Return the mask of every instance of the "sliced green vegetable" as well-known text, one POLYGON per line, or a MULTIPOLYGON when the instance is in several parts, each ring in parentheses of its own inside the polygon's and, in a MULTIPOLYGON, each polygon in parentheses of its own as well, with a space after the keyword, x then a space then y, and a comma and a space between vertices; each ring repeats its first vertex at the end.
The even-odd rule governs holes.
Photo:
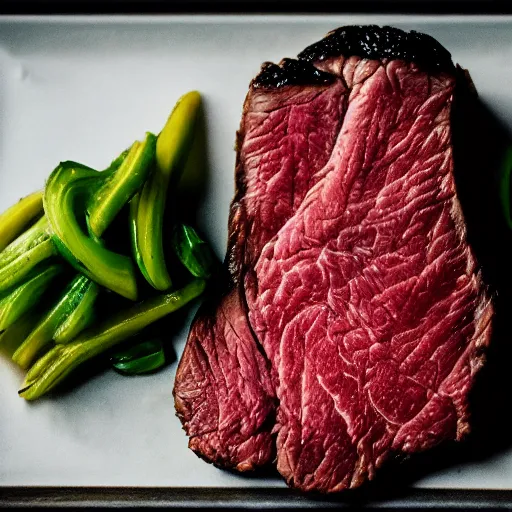
POLYGON ((97 285, 91 282, 86 276, 78 275, 73 279, 64 292, 63 296, 58 301, 42 319, 27 337, 15 353, 12 358, 20 367, 27 369, 33 361, 36 356, 52 341, 58 328, 69 316, 75 312, 77 308, 81 303, 85 293, 94 285, 97 289, 97 285))
POLYGON ((0 332, 6 329, 39 302, 39 300, 52 283, 53 279, 63 271, 63 265, 55 264, 41 271, 16 289, 0 301, 0 332))
POLYGON ((26 227, 32 221, 43 212, 43 205, 42 201, 43 195, 43 191, 38 191, 23 198, 0 215, 0 251, 3 251, 26 227))
POLYGON ((118 372, 127 375, 138 375, 152 372, 165 365, 165 355, 161 341, 157 339, 153 339, 135 345, 122 351, 118 352, 111 357, 112 365, 118 372))
MULTIPOLYGON (((75 280, 80 282, 79 288, 80 290, 78 303, 68 296, 72 303, 72 306, 65 319, 59 326, 53 335, 53 339, 56 343, 65 344, 70 342, 83 330, 91 325, 96 318, 95 305, 100 289, 96 283, 85 276, 77 276, 75 280)), ((102 207, 102 202, 98 201, 98 195, 104 193, 105 182, 112 187, 115 183, 113 177, 123 165, 130 153, 130 148, 121 153, 102 173, 103 185, 93 194, 92 199, 89 203, 89 212, 95 215, 95 205, 100 208, 102 207)), ((103 222, 102 228, 93 233, 89 223, 89 217, 86 219, 88 223, 89 233, 98 243, 102 244, 100 238, 106 228, 114 217, 112 214, 107 222, 103 222)), ((125 179, 127 178, 125 170, 121 170, 121 178, 125 179)), ((140 177, 140 170, 135 169, 140 177)))
POLYGON ((130 148, 124 150, 121 154, 114 159, 105 170, 101 171, 104 176, 107 176, 117 171, 118 169, 124 161, 130 150, 130 148))
POLYGON ((0 269, 0 294, 19 284, 26 278, 35 267, 45 260, 57 254, 56 248, 51 239, 48 239, 26 252, 10 263, 0 269))
POLYGON ((508 225, 512 230, 512 211, 511 204, 512 190, 511 185, 512 163, 512 145, 510 145, 505 152, 502 162, 500 181, 500 196, 503 214, 508 225))
MULTIPOLYGON (((38 353, 54 339, 62 344, 68 342, 91 323, 94 318, 94 303, 99 291, 99 286, 85 275, 78 275, 71 282, 53 308, 43 317, 38 325, 33 329, 13 356, 13 360, 24 369, 28 368, 38 353)), ((101 175, 89 168, 80 164, 71 164, 87 171, 86 179, 90 179, 94 171, 94 177, 103 180, 88 190, 92 197, 91 205, 93 218, 99 219, 96 213, 102 209, 105 205, 112 206, 111 196, 118 194, 117 182, 131 178, 126 171, 126 162, 130 163, 130 171, 141 174, 140 164, 135 168, 137 153, 124 152, 110 164, 109 168, 101 175), (114 188, 117 192, 109 193, 114 188), (119 180, 114 180, 118 176, 119 180)), ((48 234, 48 239, 22 255, 13 262, 0 270, 0 293, 5 282, 12 285, 12 281, 17 279, 17 274, 22 273, 26 274, 31 271, 32 267, 48 257, 48 253, 52 255, 57 252, 55 245, 48 234)), ((114 213, 111 208, 109 218, 102 217, 101 229, 94 234, 100 236, 117 212, 114 213)), ((153 136, 153 155, 157 137, 153 136)), ((130 181, 124 188, 131 186, 130 181)))
POLYGON ((139 202, 140 202, 140 193, 136 193, 132 199, 129 204, 129 220, 130 236, 133 256, 143 276, 147 282, 151 284, 151 279, 149 275, 146 270, 141 254, 138 247, 137 219, 139 202))
POLYGON ((27 374, 19 394, 27 400, 34 400, 53 388, 81 364, 113 347, 118 343, 136 334, 152 323, 177 310, 198 296, 205 290, 205 280, 196 279, 183 288, 172 293, 162 295, 151 298, 139 303, 111 318, 101 325, 91 328, 79 335, 77 339, 66 345, 57 345, 48 352, 34 364, 27 374))
POLYGON ((19 258, 32 249, 50 238, 49 227, 46 217, 43 217, 39 220, 25 232, 9 244, 0 254, 0 268, 2 268, 19 258))
POLYGON ((63 162, 52 173, 47 182, 44 197, 44 205, 47 218, 54 233, 53 238, 60 253, 78 270, 99 284, 131 300, 136 300, 137 294, 137 289, 135 269, 132 260, 128 257, 109 250, 96 241, 85 234, 77 218, 75 211, 75 202, 82 196, 98 189, 102 182, 98 180, 98 173, 73 164, 63 162))
POLYGON ((94 194, 88 204, 89 217, 88 222, 90 230, 96 237, 100 237, 111 222, 121 209, 144 183, 154 162, 156 147, 156 136, 148 132, 143 142, 136 141, 116 171, 108 176, 103 182, 101 186, 94 194))
POLYGON ((94 321, 96 316, 95 311, 95 302, 100 290, 99 286, 94 282, 86 278, 87 280, 82 289, 82 294, 78 303, 69 313, 54 334, 53 338, 56 343, 63 344, 69 343, 83 330, 91 325, 94 321))
POLYGON ((173 284, 166 265, 163 246, 163 222, 168 188, 172 178, 177 182, 179 178, 179 172, 183 166, 193 141, 195 128, 201 103, 200 94, 195 90, 184 95, 177 103, 166 124, 158 137, 156 145, 156 166, 140 193, 137 206, 137 212, 132 212, 137 228, 131 232, 137 236, 132 244, 135 250, 136 259, 142 273, 153 287, 161 291, 169 289, 173 284))
POLYGON ((39 265, 44 261, 57 254, 56 249, 52 242, 47 220, 44 215, 32 226, 28 230, 13 241, 0 253, 0 295, 4 294, 25 280, 35 267, 39 265))
POLYGON ((194 277, 209 278, 213 270, 215 260, 211 251, 209 244, 200 238, 195 229, 190 226, 183 224, 178 224, 173 233, 172 243, 173 249, 178 258, 182 263, 194 277))

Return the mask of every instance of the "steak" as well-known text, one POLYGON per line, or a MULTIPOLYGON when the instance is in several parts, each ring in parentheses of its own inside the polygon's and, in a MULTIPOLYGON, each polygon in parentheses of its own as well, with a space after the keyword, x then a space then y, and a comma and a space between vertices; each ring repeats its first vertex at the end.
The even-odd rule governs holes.
POLYGON ((197 312, 177 371, 174 392, 176 410, 190 439, 188 446, 204 459, 221 467, 247 471, 277 460, 277 468, 289 485, 305 490, 333 492, 356 487, 368 480, 391 454, 408 454, 425 450, 447 440, 461 440, 469 431, 469 393, 489 342, 494 308, 467 236, 467 231, 455 185, 453 149, 453 106, 461 88, 468 88, 468 77, 453 64, 449 52, 430 36, 388 27, 356 26, 339 28, 292 59, 284 59, 279 65, 266 63, 251 84, 245 103, 237 142, 236 191, 230 210, 228 247, 221 284, 197 312))

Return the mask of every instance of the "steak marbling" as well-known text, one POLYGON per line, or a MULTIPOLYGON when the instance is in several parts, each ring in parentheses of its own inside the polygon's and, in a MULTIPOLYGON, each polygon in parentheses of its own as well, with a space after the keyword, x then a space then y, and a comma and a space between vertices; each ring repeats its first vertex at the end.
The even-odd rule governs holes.
POLYGON ((302 52, 297 59, 285 59, 278 65, 266 63, 252 83, 246 99, 238 139, 235 196, 231 205, 225 287, 201 307, 193 323, 177 373, 174 391, 176 409, 196 454, 217 465, 246 471, 277 459, 277 468, 290 485, 305 490, 329 492, 355 487, 371 478, 390 454, 420 452, 448 439, 461 439, 469 430, 468 395, 490 337, 493 307, 466 235, 466 228, 455 188, 452 151, 453 103, 465 75, 453 65, 449 53, 430 36, 386 27, 342 27, 302 52))

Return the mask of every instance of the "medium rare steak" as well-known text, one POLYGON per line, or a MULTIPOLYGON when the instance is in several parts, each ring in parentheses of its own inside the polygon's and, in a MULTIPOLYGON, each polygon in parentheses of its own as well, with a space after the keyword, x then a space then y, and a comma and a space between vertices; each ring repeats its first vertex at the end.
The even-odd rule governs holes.
POLYGON ((266 63, 251 84, 245 103, 238 139, 236 193, 231 205, 225 281, 216 295, 205 302, 194 321, 178 369, 174 390, 176 409, 196 454, 217 465, 245 471, 277 460, 277 468, 290 485, 305 490, 329 492, 355 487, 371 478, 391 453, 411 453, 428 449, 445 440, 460 440, 469 430, 468 395, 490 337, 493 307, 466 235, 466 227, 455 188, 452 143, 454 99, 467 78, 452 62, 448 51, 427 35, 384 27, 342 27, 302 52, 296 60, 286 59, 278 65, 266 63))

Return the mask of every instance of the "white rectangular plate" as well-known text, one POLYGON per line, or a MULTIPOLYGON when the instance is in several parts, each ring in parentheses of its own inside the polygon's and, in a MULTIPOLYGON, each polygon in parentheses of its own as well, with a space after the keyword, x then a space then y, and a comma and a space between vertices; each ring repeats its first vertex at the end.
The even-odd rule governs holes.
MULTIPOLYGON (((404 29, 416 29, 434 36, 452 52, 454 60, 469 69, 482 98, 508 127, 512 128, 512 18, 502 17, 330 16, 242 17, 236 16, 126 17, 0 18, 0 211, 6 208, 20 197, 43 186, 45 178, 60 160, 73 159, 101 169, 112 157, 147 130, 158 131, 180 94, 196 88, 205 96, 211 172, 207 196, 200 219, 219 256, 224 254, 227 232, 228 207, 233 192, 234 140, 249 82, 264 61, 291 57, 332 29, 345 24, 362 23, 391 24, 404 29)), ((151 377, 126 378, 109 371, 61 396, 31 404, 16 396, 23 374, 5 360, 0 361, 0 486, 139 486, 216 487, 285 486, 279 478, 248 479, 219 470, 199 460, 187 447, 187 439, 174 412, 171 392, 176 364, 151 377)), ((512 450, 477 463, 468 464, 435 473, 417 483, 419 487, 468 489, 473 488, 510 489, 512 482, 512 450)), ((173 343, 181 354, 188 328, 179 333, 173 343)))

